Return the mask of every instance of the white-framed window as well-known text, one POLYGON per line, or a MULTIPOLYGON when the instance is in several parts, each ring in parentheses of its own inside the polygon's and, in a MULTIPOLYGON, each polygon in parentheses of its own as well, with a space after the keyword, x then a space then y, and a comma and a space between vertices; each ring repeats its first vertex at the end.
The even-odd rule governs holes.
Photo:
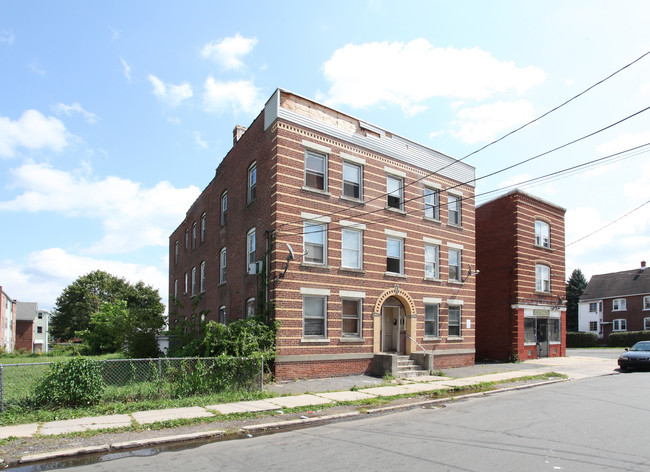
POLYGON ((218 318, 219 316, 218 322, 222 324, 226 324, 226 307, 227 306, 223 305, 219 307, 219 313, 218 318))
POLYGON ((343 161, 343 195, 347 197, 362 200, 363 198, 363 173, 362 166, 351 162, 343 161))
POLYGON ((386 264, 386 271, 390 273, 399 274, 404 274, 404 241, 402 238, 388 237, 386 245, 387 249, 386 264))
POLYGON ((341 266, 345 268, 354 269, 362 269, 363 241, 363 232, 359 230, 342 227, 341 258, 341 266))
POLYGON ((439 191, 436 189, 425 187, 424 190, 424 204, 425 208, 424 215, 425 217, 430 219, 439 220, 439 191))
POLYGON ((305 187, 323 191, 327 191, 327 155, 310 150, 305 150, 305 187))
POLYGON ((598 322, 596 321, 590 321, 589 324, 589 331, 597 332, 598 330, 598 322))
POLYGON ((43 328, 42 326, 38 326, 37 329, 37 334, 42 334, 43 332, 43 328))
POLYGON ((327 262, 327 224, 311 221, 305 221, 303 228, 303 246, 306 253, 303 260, 307 263, 316 264, 321 264, 325 265, 327 262))
POLYGON ((342 337, 361 337, 362 303, 362 299, 350 299, 344 298, 342 301, 342 337))
POLYGON ((191 294, 193 297, 196 293, 196 267, 193 267, 191 273, 191 294))
POLYGON ((643 310, 650 310, 650 296, 644 296, 643 301, 643 310))
POLYGON ((435 303, 425 303, 425 337, 439 337, 439 304, 435 303))
POLYGON ((392 175, 387 175, 386 181, 387 197, 387 207, 394 208, 399 210, 403 210, 404 205, 403 190, 403 179, 399 177, 392 175))
POLYGON ((448 194, 448 219, 449 223, 454 225, 461 226, 461 196, 453 194, 448 194))
POLYGON ((439 246, 430 244, 425 244, 424 248, 425 270, 425 278, 434 279, 439 279, 439 246))
POLYGON ((184 245, 184 249, 187 250, 189 246, 189 230, 187 229, 185 230, 184 245))
POLYGON ((200 293, 203 293, 205 290, 205 268, 206 264, 204 260, 200 266, 200 293))
POLYGON ((548 340, 551 342, 561 342, 560 318, 550 318, 547 325, 548 335, 548 340))
POLYGON ((250 204, 256 200, 256 189, 257 173, 256 162, 253 162, 248 169, 248 175, 247 198, 247 202, 250 204))
POLYGON ((176 241, 174 247, 174 264, 176 264, 178 263, 179 249, 179 243, 180 242, 176 241))
POLYGON ((448 336, 459 337, 461 336, 461 305, 453 305, 449 306, 448 313, 448 336))
POLYGON ((598 303, 596 302, 590 302, 589 305, 589 312, 591 313, 595 313, 598 311, 597 306, 598 308, 598 303))
POLYGON ((203 213, 201 217, 200 224, 200 239, 201 243, 204 243, 206 239, 207 221, 207 217, 206 213, 203 213))
POLYGON ((614 299, 612 303, 612 311, 626 311, 626 299, 624 298, 620 298, 618 299, 614 299))
POLYGON ((528 344, 537 342, 536 331, 536 319, 534 318, 528 317, 524 319, 524 343, 528 343, 528 344))
POLYGON ((256 298, 252 297, 246 300, 246 305, 245 309, 246 317, 247 319, 254 318, 256 309, 255 299, 256 298))
POLYGON ((461 281, 461 274, 462 254, 462 250, 455 248, 449 248, 449 266, 448 270, 449 272, 448 278, 452 281, 461 281))
POLYGON ((227 252, 226 247, 225 247, 221 249, 220 254, 220 283, 225 283, 227 279, 226 280, 227 258, 227 252))
POLYGON ((646 331, 650 330, 650 317, 646 317, 645 319, 644 317, 644 331, 646 331))
POLYGON ((197 224, 195 221, 192 226, 192 250, 196 249, 197 239, 197 224))
POLYGON ((303 296, 303 337, 308 338, 327 338, 327 320, 326 316, 327 296, 303 296))
POLYGON ((184 294, 187 294, 188 292, 188 274, 186 271, 184 274, 184 294))
POLYGON ((224 191, 222 195, 220 200, 221 206, 220 225, 225 226, 227 222, 227 216, 228 200, 227 191, 224 191))
POLYGON ((246 258, 247 264, 247 272, 250 274, 256 274, 256 230, 257 229, 253 228, 247 232, 247 254, 246 258))
POLYGON ((177 278, 174 282, 174 297, 177 298, 178 296, 178 282, 177 278))
POLYGON ((550 228, 549 224, 543 221, 537 220, 535 222, 535 245, 543 247, 550 248, 550 228))
POLYGON ((551 291, 550 286, 550 269, 548 266, 541 264, 536 264, 536 283, 535 290, 539 292, 547 292, 547 293, 551 291))
POLYGON ((627 331, 627 320, 625 319, 614 319, 613 322, 613 331, 627 331))

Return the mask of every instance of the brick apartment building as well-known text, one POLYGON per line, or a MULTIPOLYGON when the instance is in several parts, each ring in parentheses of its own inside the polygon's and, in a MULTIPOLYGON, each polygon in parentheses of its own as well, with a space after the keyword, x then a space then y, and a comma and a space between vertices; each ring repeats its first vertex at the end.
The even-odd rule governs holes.
POLYGON ((280 325, 277 335, 276 378, 316 377, 371 372, 375 356, 384 352, 410 354, 426 350, 433 353, 435 368, 470 365, 475 361, 475 278, 466 276, 469 265, 475 265, 474 167, 363 121, 279 88, 273 93, 261 113, 248 128, 235 127, 233 146, 216 170, 215 177, 189 209, 184 220, 170 237, 170 319, 209 309, 208 320, 226 322, 258 313, 268 303, 275 307, 274 316, 280 325), (294 260, 287 261, 292 247, 294 260))
POLYGON ((565 269, 564 209, 521 191, 516 190, 476 207, 476 235, 477 267, 480 271, 476 284, 476 341, 477 359, 506 361, 532 359, 542 357, 564 356, 566 351, 566 310, 563 300, 566 294, 565 269))
POLYGON ((28 352, 39 352, 44 353, 48 352, 49 338, 49 313, 44 310, 39 310, 37 302, 17 302, 16 315, 16 325, 15 350, 22 349, 28 352))
POLYGON ((579 319, 579 331, 597 333, 599 339, 605 339, 613 332, 636 331, 650 331, 650 273, 647 269, 646 262, 642 260, 640 268, 636 269, 592 276, 579 301, 578 307, 579 319))
POLYGON ((8 352, 13 352, 16 338, 16 301, 11 299, 0 286, 0 348, 1 348, 8 352))

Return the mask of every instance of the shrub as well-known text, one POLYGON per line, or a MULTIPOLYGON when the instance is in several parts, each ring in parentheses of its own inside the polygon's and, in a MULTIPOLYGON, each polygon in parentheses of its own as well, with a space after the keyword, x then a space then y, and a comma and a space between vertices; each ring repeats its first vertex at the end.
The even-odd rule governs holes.
POLYGON ((101 363, 81 357, 77 357, 69 360, 53 363, 47 376, 38 383, 35 390, 36 400, 39 405, 75 406, 98 403, 105 387, 103 379, 101 363))
POLYGON ((626 332, 618 332, 612 333, 608 336, 607 341, 607 346, 612 347, 630 347, 634 344, 639 341, 643 341, 650 340, 650 331, 628 331, 626 332))
POLYGON ((575 348, 596 347, 598 344, 598 337, 596 333, 578 332, 566 332, 566 344, 568 348, 575 348))

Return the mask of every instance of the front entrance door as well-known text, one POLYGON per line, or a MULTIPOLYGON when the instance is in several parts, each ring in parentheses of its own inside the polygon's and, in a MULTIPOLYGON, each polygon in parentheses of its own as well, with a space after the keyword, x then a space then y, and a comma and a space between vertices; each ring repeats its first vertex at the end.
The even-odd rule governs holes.
POLYGON ((382 352, 390 352, 405 353, 405 311, 399 300, 392 297, 386 301, 382 307, 382 329, 381 338, 382 346, 381 348, 382 352))
POLYGON ((549 357, 549 349, 548 326, 548 320, 541 318, 537 318, 537 341, 538 357, 549 357))

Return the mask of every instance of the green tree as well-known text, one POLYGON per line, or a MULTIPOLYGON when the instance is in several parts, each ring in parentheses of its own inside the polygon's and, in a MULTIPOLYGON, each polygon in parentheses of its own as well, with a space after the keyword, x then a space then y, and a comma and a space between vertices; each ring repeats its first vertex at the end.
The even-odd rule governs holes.
POLYGON ((127 308, 127 303, 121 299, 114 303, 104 303, 98 312, 91 314, 90 328, 85 330, 79 331, 77 333, 92 354, 100 354, 116 352, 121 350, 125 347, 126 339, 133 327, 132 315, 127 308))
POLYGON ((578 305, 579 299, 586 287, 588 282, 580 269, 575 269, 572 274, 566 285, 566 299, 567 313, 566 315, 567 331, 578 331, 578 305))

